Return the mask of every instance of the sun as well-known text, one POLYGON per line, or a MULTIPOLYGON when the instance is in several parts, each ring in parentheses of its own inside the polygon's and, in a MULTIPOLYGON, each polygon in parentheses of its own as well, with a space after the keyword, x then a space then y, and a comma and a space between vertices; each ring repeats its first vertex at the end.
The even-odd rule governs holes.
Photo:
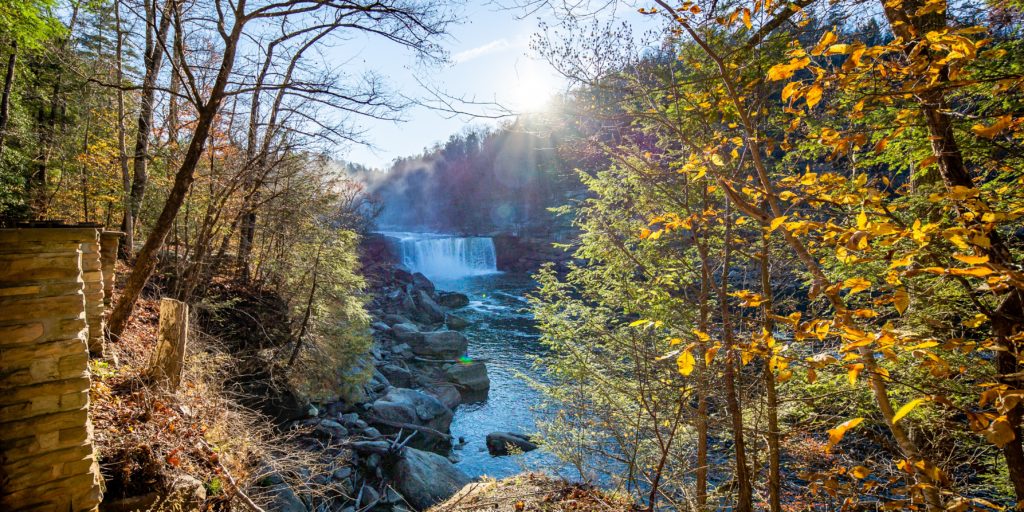
POLYGON ((558 81, 550 70, 533 60, 526 60, 518 63, 512 93, 513 103, 511 108, 522 113, 530 113, 544 111, 547 107, 551 99, 556 93, 559 86, 558 81))

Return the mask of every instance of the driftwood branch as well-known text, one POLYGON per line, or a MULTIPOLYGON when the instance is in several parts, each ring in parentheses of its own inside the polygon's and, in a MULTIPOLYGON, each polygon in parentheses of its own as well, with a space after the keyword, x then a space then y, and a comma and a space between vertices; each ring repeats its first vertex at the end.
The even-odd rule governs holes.
POLYGON ((417 425, 409 423, 386 420, 372 415, 367 417, 367 420, 371 423, 375 423, 396 428, 407 429, 426 433, 437 436, 450 441, 452 436, 426 426, 417 425))

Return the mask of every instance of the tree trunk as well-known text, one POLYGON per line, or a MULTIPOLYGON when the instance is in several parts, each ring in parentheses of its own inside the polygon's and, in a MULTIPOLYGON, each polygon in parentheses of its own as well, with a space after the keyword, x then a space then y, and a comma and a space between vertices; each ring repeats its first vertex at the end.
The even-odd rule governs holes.
POLYGON ((257 198, 253 198, 253 202, 244 205, 247 209, 242 217, 237 260, 239 279, 244 283, 248 283, 250 279, 250 259, 253 243, 255 239, 256 215, 255 207, 254 203, 257 198))
MULTIPOLYGON (((941 82, 919 94, 920 108, 926 120, 932 152, 937 159, 939 173, 947 190, 952 190, 956 187, 975 188, 974 180, 964 161, 962 152, 956 139, 952 120, 950 116, 944 90, 941 82)), ((1013 290, 1005 295, 992 317, 992 329, 998 348, 994 362, 998 375, 1017 374, 1021 369, 1016 345, 1011 338, 1023 329, 1024 305, 1019 290, 1013 290)), ((922 16, 916 14, 923 3, 919 0, 909 1, 899 4, 882 3, 893 33, 903 39, 909 53, 914 42, 929 31, 947 27, 945 12, 922 16)), ((1018 503, 1024 503, 1024 447, 1021 424, 1024 416, 1024 404, 1018 403, 1006 414, 1015 438, 1002 447, 1018 503)), ((1016 267, 1013 255, 997 231, 988 234, 990 241, 989 247, 975 249, 987 256, 992 264, 1003 269, 1016 267)), ((978 220, 962 219, 966 228, 978 227, 978 220)), ((1016 383, 1002 381, 1013 388, 1017 387, 1016 383)), ((940 78, 947 79, 944 69, 940 78)))
MULTIPOLYGON (((225 47, 217 77, 211 89, 209 98, 200 110, 193 135, 180 167, 175 176, 173 185, 158 218, 138 255, 133 269, 127 280, 121 298, 110 315, 110 334, 116 338, 122 334, 137 301, 145 285, 155 269, 159 252, 189 189, 195 177, 194 172, 204 151, 212 126, 225 96, 225 91, 235 60, 237 47, 244 21, 236 20, 231 32, 225 39, 225 47)), ((238 13, 244 8, 245 0, 240 0, 236 7, 238 13)))
POLYGON ((9 114, 10 98, 13 86, 18 51, 17 41, 11 42, 11 51, 7 64, 3 87, 2 95, 0 95, 0 157, 2 157, 5 145, 8 123, 9 125, 9 114))
MULTIPOLYGON (((781 486, 780 469, 780 436, 778 422, 778 400, 776 390, 776 378, 770 360, 766 364, 764 369, 768 422, 767 442, 769 450, 769 512, 781 512, 780 490, 781 486)), ((762 294, 764 299, 763 308, 763 328, 769 337, 774 332, 773 309, 773 293, 771 285, 770 264, 770 239, 769 234, 763 235, 762 251, 760 257, 760 267, 762 294)), ((772 358, 772 353, 768 353, 768 357, 772 358)))
POLYGON ((147 38, 146 53, 144 57, 145 70, 140 101, 140 109, 137 121, 137 131, 133 159, 133 173, 128 205, 125 205, 125 215, 122 221, 122 231, 126 233, 125 242, 122 246, 125 254, 130 256, 134 250, 134 225, 137 221, 148 181, 148 152, 153 122, 156 82, 162 63, 172 13, 176 0, 165 0, 159 21, 156 19, 157 13, 155 3, 147 12, 147 38), (155 35, 151 28, 159 23, 155 35))
POLYGON ((735 512, 752 512, 753 506, 751 481, 747 465, 742 414, 736 386, 737 370, 737 353, 734 343, 728 300, 731 242, 731 225, 729 211, 729 202, 727 198, 726 205, 723 262, 719 295, 723 339, 726 356, 723 377, 725 387, 727 411, 730 415, 734 446, 735 475, 738 491, 735 512))
MULTIPOLYGON (((126 113, 125 108, 125 99, 123 87, 124 78, 123 55, 124 34, 120 12, 121 1, 117 0, 114 6, 116 40, 115 47, 116 69, 118 130, 117 134, 119 162, 122 181, 123 217, 122 228, 134 225, 134 219, 128 206, 131 200, 130 192, 131 186, 131 176, 128 163, 127 146, 127 136, 125 122, 126 113)), ((119 244, 118 252, 122 259, 127 259, 130 255, 132 249, 124 249, 130 242, 119 244)), ((131 241, 131 235, 126 232, 126 239, 131 241)))
POLYGON ((317 250, 313 267, 311 271, 312 275, 312 280, 311 287, 307 302, 306 308, 300 328, 295 340, 295 345, 286 367, 290 370, 296 361, 301 349, 303 340, 306 333, 318 284, 318 268, 320 260, 320 256, 323 243, 321 243, 317 250))

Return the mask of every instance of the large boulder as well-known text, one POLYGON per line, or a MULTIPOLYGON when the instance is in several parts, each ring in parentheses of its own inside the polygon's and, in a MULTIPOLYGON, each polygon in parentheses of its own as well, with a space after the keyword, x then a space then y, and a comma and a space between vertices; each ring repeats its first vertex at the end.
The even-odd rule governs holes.
POLYGON ((463 329, 469 325, 469 321, 459 316, 450 313, 446 315, 445 324, 449 329, 454 330, 459 330, 463 329))
POLYGON ((429 295, 434 295, 435 291, 435 286, 424 274, 417 272, 412 275, 412 282, 414 289, 424 291, 429 295))
POLYGON ((478 394, 489 389, 490 383, 485 363, 480 362, 471 362, 467 363, 458 363, 451 365, 445 369, 445 374, 448 381, 452 383, 461 391, 468 394, 478 394))
POLYGON ((469 303, 469 299, 467 295, 457 292, 439 292, 437 302, 441 305, 448 308, 455 309, 467 306, 469 303))
POLYGON ((444 360, 455 359, 465 354, 468 347, 468 340, 465 336, 458 332, 452 331, 438 331, 432 332, 422 333, 422 339, 416 342, 410 342, 414 354, 429 359, 440 359, 444 360))
POLYGON ((392 385, 401 388, 408 388, 412 383, 412 375, 409 370, 397 365, 390 364, 380 367, 379 371, 383 374, 392 385))
POLYGON ((426 323, 440 323, 444 321, 445 317, 445 310, 433 300, 428 292, 424 290, 417 290, 414 294, 417 318, 426 323))
POLYGON ((391 433, 403 429, 408 432, 410 427, 419 426, 426 427, 430 430, 420 430, 413 442, 416 446, 430 450, 447 450, 450 445, 449 430, 453 415, 452 410, 435 397, 417 390, 401 388, 391 388, 387 394, 374 402, 367 420, 379 427, 382 432, 391 433))
POLYGON ((409 320, 405 317, 401 315, 395 314, 387 314, 383 316, 383 320, 387 325, 392 326, 396 324, 409 323, 409 320))
POLYGON ((392 334, 399 342, 413 344, 422 341, 423 335, 415 324, 409 323, 400 323, 392 325, 392 334))
POLYGON ((438 454, 412 449, 406 449, 403 457, 392 468, 392 478, 402 496, 414 507, 419 510, 424 510, 452 496, 471 481, 470 477, 457 468, 446 458, 438 454))
POLYGON ((319 419, 312 429, 312 434, 317 438, 329 443, 334 442, 336 443, 344 441, 348 435, 348 431, 343 425, 336 421, 329 419, 319 419))
POLYGON ((393 274, 394 280, 399 283, 412 283, 414 279, 414 275, 400 268, 393 268, 393 274))
POLYGON ((269 510, 285 512, 307 512, 307 508, 305 504, 279 474, 275 473, 270 473, 262 478, 258 484, 266 488, 264 494, 269 500, 269 510))
POLYGON ((539 447, 532 442, 529 437, 523 434, 514 432, 494 432, 486 435, 486 445, 490 454, 494 456, 508 455, 511 447, 525 452, 534 450, 539 447))
POLYGON ((423 391, 433 396, 452 410, 460 404, 462 400, 460 392, 454 385, 446 383, 431 384, 423 389, 423 391))

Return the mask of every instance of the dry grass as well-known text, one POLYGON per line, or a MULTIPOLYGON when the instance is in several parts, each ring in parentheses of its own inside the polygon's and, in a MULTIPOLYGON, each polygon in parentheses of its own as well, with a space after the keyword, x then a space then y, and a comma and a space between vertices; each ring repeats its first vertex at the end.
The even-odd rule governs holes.
MULTIPOLYGON (((91 413, 102 472, 106 482, 106 500, 142 495, 151 492, 165 493, 174 474, 187 474, 206 484, 208 498, 204 508, 208 510, 230 510, 237 500, 230 482, 233 478, 242 490, 252 488, 272 471, 283 476, 315 473, 322 464, 315 453, 296 449, 290 438, 275 430, 269 419, 240 405, 221 385, 230 368, 238 367, 238 360, 216 340, 195 330, 191 330, 182 385, 174 394, 163 393, 148 384, 145 373, 155 343, 158 320, 158 300, 143 298, 139 302, 134 315, 121 339, 108 345, 109 361, 92 361, 91 413)), ((260 503, 260 492, 246 492, 260 503)))
POLYGON ((612 494, 584 484, 578 484, 536 473, 527 473, 501 480, 486 480, 469 485, 447 501, 432 508, 429 512, 585 512, 630 512, 634 510, 632 501, 626 497, 612 494))

